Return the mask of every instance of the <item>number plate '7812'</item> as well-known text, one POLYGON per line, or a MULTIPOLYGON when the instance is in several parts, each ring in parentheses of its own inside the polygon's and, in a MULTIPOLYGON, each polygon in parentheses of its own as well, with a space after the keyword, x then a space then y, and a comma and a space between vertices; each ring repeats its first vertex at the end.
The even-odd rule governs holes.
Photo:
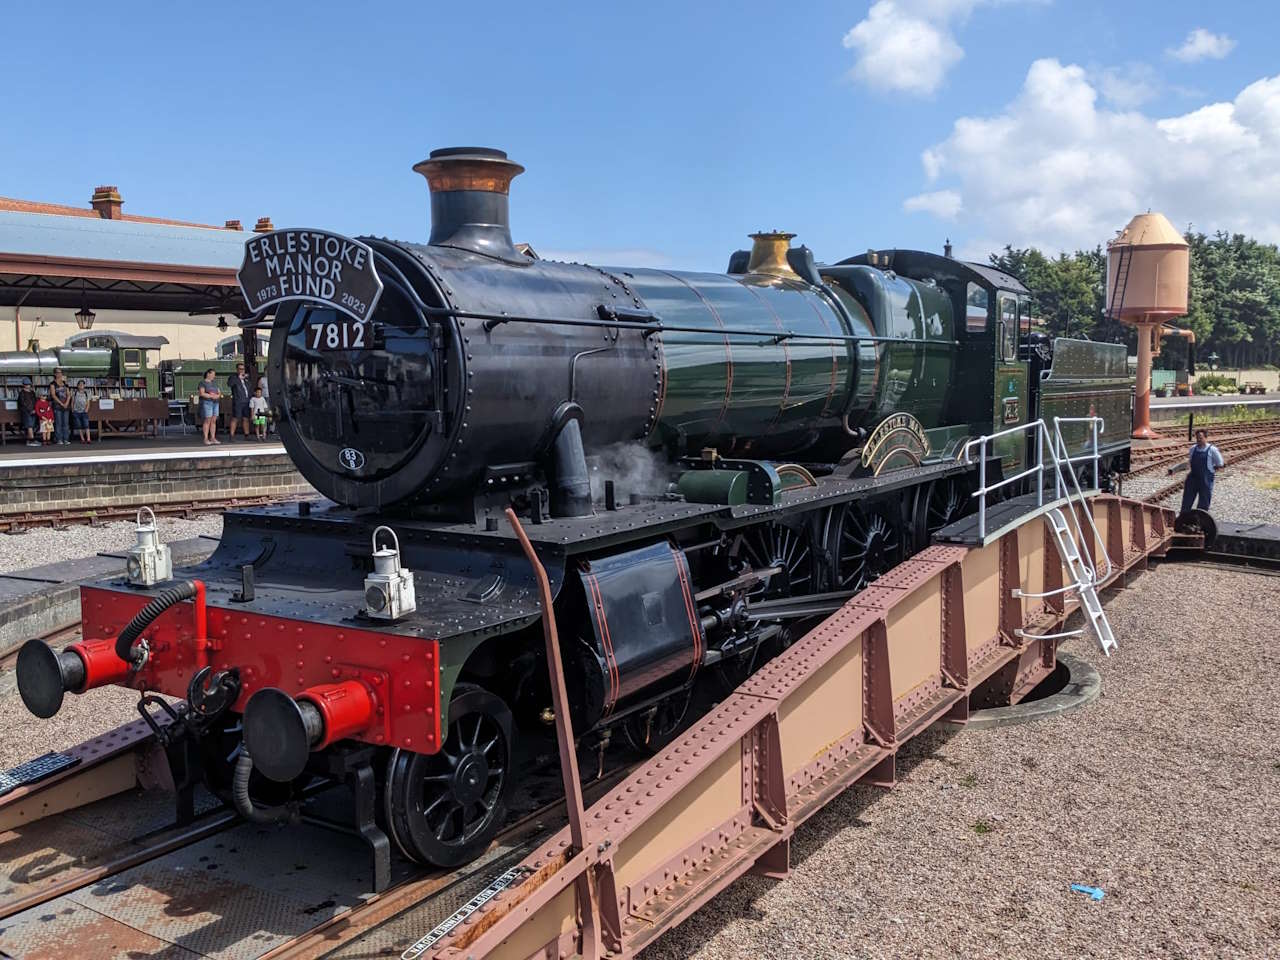
POLYGON ((314 350, 342 350, 367 349, 371 347, 368 323, 364 321, 340 320, 324 323, 313 323, 308 326, 308 346, 314 350))

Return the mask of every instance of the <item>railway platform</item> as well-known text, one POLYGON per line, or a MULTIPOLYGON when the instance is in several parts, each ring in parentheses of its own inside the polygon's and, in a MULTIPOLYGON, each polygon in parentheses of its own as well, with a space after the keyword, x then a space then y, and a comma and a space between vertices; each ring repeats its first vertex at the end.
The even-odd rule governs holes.
POLYGON ((205 446, 198 436, 171 433, 167 436, 110 438, 88 445, 33 447, 11 444, 0 450, 0 529, 8 530, 28 526, 127 518, 141 506, 150 506, 158 513, 185 513, 227 505, 257 503, 315 493, 297 472, 282 446, 273 438, 268 442, 223 439, 219 445, 205 446))

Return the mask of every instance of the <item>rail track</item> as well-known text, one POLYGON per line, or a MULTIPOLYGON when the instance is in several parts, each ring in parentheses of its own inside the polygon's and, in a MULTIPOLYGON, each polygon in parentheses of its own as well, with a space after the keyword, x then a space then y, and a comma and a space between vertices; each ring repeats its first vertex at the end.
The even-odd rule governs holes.
MULTIPOLYGON (((114 521, 131 520, 137 515, 137 504, 114 507, 100 507, 81 509, 61 509, 49 511, 29 511, 0 515, 0 533, 19 534, 38 527, 63 528, 78 524, 100 524, 114 521)), ((304 497, 260 497, 217 498, 149 504, 157 516, 163 515, 191 519, 201 514, 219 513, 229 509, 269 505, 294 501, 304 497)))
MULTIPOLYGON (((1274 418, 1241 427, 1225 430, 1213 430, 1212 442, 1224 452, 1241 453, 1248 452, 1256 447, 1280 442, 1280 418, 1274 418)), ((1179 439, 1170 441, 1159 446, 1133 451, 1130 472, 1126 475, 1126 479, 1154 472, 1161 468, 1182 462, 1185 458, 1188 442, 1179 439)))
MULTIPOLYGON (((1280 418, 1268 418, 1243 426, 1213 432, 1212 441, 1224 455, 1229 466, 1243 462, 1280 448, 1280 418)), ((1161 471, 1172 474, 1172 469, 1184 463, 1187 455, 1187 443, 1180 439, 1133 452, 1131 463, 1132 468, 1122 479, 1120 488, 1134 479, 1156 475, 1161 471)), ((1159 503, 1183 489, 1185 479, 1180 472, 1177 477, 1159 485, 1152 491, 1140 496, 1148 503, 1159 503)))
MULTIPOLYGON (((1230 452, 1228 466, 1236 465, 1280 448, 1280 431, 1266 439, 1256 439, 1250 442, 1238 444, 1228 449, 1223 449, 1224 454, 1230 452)), ((1148 503, 1159 503, 1183 489, 1185 478, 1180 474, 1175 479, 1163 484, 1154 491, 1143 498, 1148 503)), ((1185 452, 1180 452, 1177 456, 1169 459, 1165 463, 1179 463, 1185 458, 1185 452)))
MULTIPOLYGON (((129 811, 138 809, 138 792, 130 789, 111 796, 122 763, 137 755, 139 769, 149 766, 144 754, 160 750, 153 733, 139 720, 67 750, 74 763, 43 780, 0 794, 0 838, 8 880, 0 893, 0 957, 29 955, 21 946, 8 941, 23 921, 38 912, 41 923, 77 907, 71 895, 110 887, 109 880, 220 836, 246 824, 240 816, 206 794, 193 823, 146 828, 158 817, 171 819, 172 795, 150 790, 154 811, 138 819, 138 830, 115 834, 112 843, 77 847, 68 838, 84 843, 84 824, 118 816, 120 823, 133 823, 129 811)), ((557 830, 566 818, 564 798, 551 794, 534 809, 514 816, 483 858, 458 871, 431 869, 398 860, 389 889, 363 898, 344 910, 308 909, 303 929, 258 951, 249 940, 230 956, 298 960, 328 954, 363 937, 411 907, 420 910, 435 898, 444 898, 442 917, 490 882, 492 872, 518 862, 535 844, 557 830)), ((191 864, 172 866, 157 864, 147 874, 148 884, 122 878, 120 889, 141 889, 148 902, 171 904, 181 900, 192 869, 200 869, 209 858, 190 855, 191 864)), ((587 787, 590 796, 598 796, 612 789, 638 765, 629 757, 587 787)), ((79 626, 48 635, 54 643, 74 638, 79 626)), ((255 864, 256 871, 285 870, 283 864, 255 864)), ((262 927, 269 928, 270 905, 263 905, 262 927)), ((331 786, 316 794, 341 794, 341 787, 331 786)), ((73 925, 67 947, 82 934, 73 925)), ((2 664, 7 673, 15 657, 10 656, 2 664)), ((29 954, 47 956, 47 945, 29 954)), ((303 822, 319 822, 304 814, 303 822)))

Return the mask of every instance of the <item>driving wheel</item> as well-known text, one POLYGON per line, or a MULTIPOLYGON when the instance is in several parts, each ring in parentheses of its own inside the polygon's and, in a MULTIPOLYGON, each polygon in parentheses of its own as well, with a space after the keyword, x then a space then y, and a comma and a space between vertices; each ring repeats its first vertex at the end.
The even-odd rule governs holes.
POLYGON ((903 530, 886 509, 849 502, 832 509, 827 522, 826 544, 833 562, 836 589, 859 591, 901 561, 903 554, 903 530))

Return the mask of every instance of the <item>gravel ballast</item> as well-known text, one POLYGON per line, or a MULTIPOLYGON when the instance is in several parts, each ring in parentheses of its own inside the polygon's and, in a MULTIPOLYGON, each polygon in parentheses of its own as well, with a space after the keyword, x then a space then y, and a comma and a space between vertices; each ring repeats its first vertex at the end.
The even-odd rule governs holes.
POLYGON ((1064 649, 1096 665, 1103 677, 1103 696, 1088 708, 1039 724, 961 732, 930 731, 900 752, 899 783, 891 792, 856 785, 799 829, 793 841, 793 876, 782 884, 751 878, 738 882, 644 954, 647 958, 830 957, 1280 957, 1280 750, 1274 720, 1280 710, 1280 649, 1274 644, 1280 616, 1280 579, 1259 574, 1165 563, 1109 597, 1106 608, 1120 645, 1107 659, 1090 638, 1067 640, 1064 649), (1104 888, 1102 903, 1069 889, 1073 882, 1104 888))
MULTIPOLYGON (((91 556, 99 552, 123 552, 136 543, 136 523, 130 520, 97 525, 77 524, 58 529, 47 527, 33 527, 20 534, 0 534, 0 573, 9 573, 45 564, 91 556)), ((202 536, 220 537, 222 530, 222 513, 211 513, 190 519, 159 517, 157 523, 161 540, 167 543, 202 536)))
MULTIPOLYGON (((1215 479, 1211 511, 1216 518, 1242 523, 1280 523, 1280 449, 1232 464, 1230 452, 1223 455, 1227 466, 1215 479)), ((1124 482, 1124 496, 1143 499, 1151 495, 1159 488, 1185 477, 1185 473, 1172 477, 1162 470, 1124 482)), ((1162 501, 1167 506, 1180 507, 1183 487, 1179 487, 1162 501)))

